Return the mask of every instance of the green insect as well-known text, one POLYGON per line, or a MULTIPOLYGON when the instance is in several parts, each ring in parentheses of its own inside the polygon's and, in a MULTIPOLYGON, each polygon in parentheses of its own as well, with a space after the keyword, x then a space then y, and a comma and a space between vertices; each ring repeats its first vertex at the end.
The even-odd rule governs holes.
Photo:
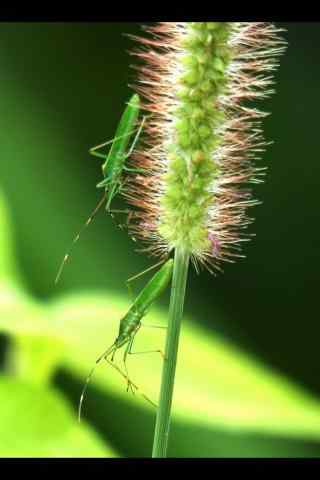
MULTIPOLYGON (((127 381, 127 392, 130 387, 134 394, 133 386, 138 391, 138 387, 129 379, 127 367, 126 363, 128 354, 152 353, 157 352, 164 356, 161 350, 153 350, 141 352, 132 352, 133 343, 136 335, 142 325, 141 319, 145 317, 153 303, 158 299, 170 283, 173 271, 173 260, 169 259, 149 281, 134 301, 132 305, 126 314, 120 321, 120 323, 118 335, 113 344, 96 360, 95 365, 92 369, 87 378, 80 398, 78 414, 79 422, 81 417, 81 410, 84 397, 87 388, 96 367, 103 359, 113 366, 116 366, 111 363, 114 359, 116 351, 124 347, 123 362, 126 371, 126 375, 117 367, 117 369, 127 381)), ((155 406, 155 404, 144 395, 142 396, 155 406)), ((166 328, 162 326, 152 326, 156 328, 166 328)), ((137 278, 140 274, 130 280, 137 278)))
POLYGON ((111 215, 114 213, 125 213, 130 215, 130 210, 111 210, 111 204, 113 199, 122 189, 125 182, 124 177, 125 173, 133 172, 142 173, 142 169, 135 169, 128 167, 126 160, 130 157, 141 134, 145 122, 146 116, 142 119, 139 128, 137 126, 140 110, 140 97, 135 93, 130 99, 117 127, 116 134, 112 140, 97 146, 90 149, 89 153, 105 160, 102 166, 102 170, 104 178, 97 186, 97 188, 104 188, 105 191, 100 201, 80 231, 74 239, 68 252, 64 257, 56 276, 55 283, 58 283, 65 265, 69 258, 74 245, 79 239, 82 232, 91 222, 103 204, 106 203, 106 209, 111 215), (108 153, 104 154, 96 151, 111 144, 111 146, 108 153), (130 141, 135 131, 136 134, 129 148, 130 141))
POLYGON ((123 183, 123 172, 139 172, 142 170, 129 168, 126 164, 126 160, 132 153, 142 130, 146 117, 143 118, 129 151, 128 150, 129 143, 132 136, 135 131, 135 127, 137 122, 140 110, 140 97, 136 94, 133 94, 122 116, 117 129, 115 137, 113 140, 97 146, 90 149, 89 153, 105 160, 105 162, 102 166, 102 170, 104 178, 97 186, 97 188, 105 188, 106 210, 110 212, 110 206, 113 199, 121 190, 123 183), (108 154, 97 153, 97 150, 110 144, 112 144, 108 154))

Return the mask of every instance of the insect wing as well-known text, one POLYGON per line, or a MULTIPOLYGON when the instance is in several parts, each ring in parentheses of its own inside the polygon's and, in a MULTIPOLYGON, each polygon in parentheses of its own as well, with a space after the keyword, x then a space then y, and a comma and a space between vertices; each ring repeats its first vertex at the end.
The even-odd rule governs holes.
POLYGON ((121 172, 122 170, 128 145, 133 134, 140 110, 140 100, 138 95, 134 94, 131 98, 121 118, 115 135, 115 139, 112 144, 106 161, 102 168, 104 176, 110 178, 116 173, 121 172))

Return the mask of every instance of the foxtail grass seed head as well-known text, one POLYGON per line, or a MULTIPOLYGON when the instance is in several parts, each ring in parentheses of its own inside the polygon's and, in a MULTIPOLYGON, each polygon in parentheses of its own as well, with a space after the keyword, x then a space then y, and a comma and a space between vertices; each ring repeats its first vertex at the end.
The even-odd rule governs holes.
POLYGON ((142 97, 144 110, 149 113, 145 124, 143 144, 134 152, 133 159, 134 166, 145 173, 133 174, 129 177, 126 197, 135 209, 135 221, 131 223, 131 233, 146 242, 146 249, 155 255, 165 255, 177 247, 182 248, 189 253, 196 267, 200 263, 219 269, 222 260, 232 261, 238 256, 242 242, 251 237, 244 231, 252 220, 247 215, 247 208, 258 203, 252 196, 248 184, 262 182, 264 168, 257 168, 253 163, 264 150, 265 146, 260 127, 261 119, 267 115, 250 105, 250 101, 267 98, 272 92, 272 72, 277 66, 277 57, 285 50, 285 41, 278 36, 279 29, 269 23, 223 22, 160 22, 154 26, 145 28, 148 38, 135 37, 143 47, 133 53, 143 61, 137 68, 139 73, 136 90, 142 97))

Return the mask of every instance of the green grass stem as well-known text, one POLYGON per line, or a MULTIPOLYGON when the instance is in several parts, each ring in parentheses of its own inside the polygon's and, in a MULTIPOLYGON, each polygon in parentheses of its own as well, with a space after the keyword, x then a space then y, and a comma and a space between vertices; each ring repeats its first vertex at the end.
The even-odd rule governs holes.
POLYGON ((190 256, 183 248, 177 248, 175 252, 172 286, 169 313, 169 320, 166 340, 165 355, 165 359, 163 367, 160 395, 157 414, 152 455, 153 458, 165 458, 167 455, 167 451, 170 425, 172 401, 173 395, 178 349, 180 330, 184 304, 186 286, 190 256))

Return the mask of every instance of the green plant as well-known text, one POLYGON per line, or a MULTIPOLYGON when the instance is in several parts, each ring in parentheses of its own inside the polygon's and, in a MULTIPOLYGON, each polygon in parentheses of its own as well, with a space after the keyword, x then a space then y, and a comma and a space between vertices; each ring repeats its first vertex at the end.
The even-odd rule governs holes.
POLYGON ((240 244, 251 237, 244 231, 251 221, 245 210, 257 203, 243 185, 261 182, 262 170, 254 166, 252 160, 265 145, 258 122, 266 114, 247 106, 247 101, 267 97, 272 91, 268 88, 272 82, 270 73, 276 66, 275 58, 284 51, 284 43, 278 36, 278 31, 272 24, 253 22, 161 22, 148 30, 154 38, 139 38, 147 48, 136 54, 147 62, 141 69, 137 91, 146 98, 145 109, 151 113, 151 120, 147 120, 145 126, 147 148, 138 151, 135 163, 146 172, 144 178, 141 174, 133 176, 127 197, 137 210, 138 221, 131 230, 148 244, 148 249, 158 256, 174 251, 174 267, 165 356, 153 451, 153 457, 166 457, 169 436, 170 418, 180 331, 189 265, 189 261, 218 269, 223 261, 232 261, 239 256, 240 244))
MULTIPOLYGON (((107 366, 97 370, 92 382, 104 396, 103 404, 98 403, 93 391, 89 396, 81 425, 77 420, 77 407, 83 379, 96 355, 107 343, 111 343, 120 317, 128 307, 128 299, 104 292, 76 292, 62 296, 50 302, 39 302, 28 293, 16 262, 8 211, 4 197, 0 196, 0 332, 10 340, 4 369, 0 377, 0 418, 0 456, 122 456, 134 450, 129 439, 135 438, 135 451, 139 454, 139 442, 134 433, 139 427, 141 447, 145 442, 147 453, 149 439, 145 437, 155 410, 138 396, 129 395, 119 375, 107 366), (54 375, 61 369, 79 380, 75 403, 70 405, 66 392, 57 388, 54 375), (100 406, 106 422, 106 434, 104 439, 94 431, 97 425, 92 421, 92 414, 100 406), (114 445, 114 438, 121 433, 121 446, 119 454, 114 445), (103 408, 109 398, 110 412, 103 408)), ((320 403, 318 399, 221 338, 216 332, 209 332, 184 318, 175 396, 175 439, 170 450, 174 456, 212 456, 217 455, 272 456, 296 456, 310 455, 310 449, 302 441, 320 441, 320 403), (197 445, 191 442, 197 431, 197 445), (218 433, 219 443, 212 441, 218 433)), ((137 357, 130 365, 131 373, 153 399, 157 396, 161 359, 154 358, 147 361, 137 357)), ((159 345, 159 332, 147 329, 139 339, 139 348, 144 349, 159 345)), ((165 312, 154 309, 151 314, 154 321, 161 324, 166 322, 165 312)))
MULTIPOLYGON (((103 24, 87 31, 85 26, 51 25, 3 24, 2 39, 5 67, 1 80, 3 109, 8 113, 2 119, 3 168, 1 177, 10 209, 1 203, 0 250, 1 293, 0 308, 1 333, 10 340, 9 357, 14 358, 18 353, 14 345, 16 337, 37 337, 43 346, 36 355, 26 348, 25 359, 30 368, 21 368, 19 375, 7 366, 1 373, 1 430, 0 455, 20 456, 24 455, 98 455, 92 449, 76 447, 75 435, 63 442, 57 428, 46 430, 46 441, 62 445, 58 451, 40 449, 43 441, 25 421, 28 406, 39 403, 39 412, 31 418, 44 421, 51 409, 56 426, 61 421, 56 403, 62 402, 68 413, 71 427, 77 426, 76 410, 85 376, 100 350, 113 341, 121 317, 129 307, 129 296, 115 293, 115 288, 124 291, 123 280, 139 268, 134 262, 124 271, 124 264, 135 261, 137 256, 121 254, 119 244, 125 235, 112 227, 112 220, 102 216, 100 220, 101 232, 92 244, 90 237, 99 227, 99 221, 82 242, 59 289, 54 289, 52 284, 58 262, 69 237, 95 200, 94 191, 88 181, 91 163, 85 153, 96 137, 96 130, 101 124, 101 137, 110 124, 109 138, 113 133, 114 110, 102 100, 108 79, 108 88, 117 88, 117 98, 127 98, 124 82, 119 82, 118 50, 107 50, 115 65, 113 74, 106 67, 97 69, 93 46, 104 41, 120 35, 117 28, 103 24), (32 372, 43 379, 44 373, 37 373, 43 353, 58 347, 54 339, 60 339, 60 355, 52 353, 51 375, 38 390, 34 387, 27 404, 19 401, 33 385, 32 372), (88 71, 94 72, 98 87, 96 101, 87 98, 88 71), (21 48, 30 65, 37 57, 38 75, 21 70, 21 48), (40 390, 54 392, 50 408, 41 407, 40 390), (61 54, 54 79, 46 63, 55 58, 57 45, 61 54), (90 123, 83 119, 99 116, 89 136, 81 135, 90 123), (48 169, 60 187, 58 191, 47 186, 48 169), (39 95, 39 88, 45 80, 50 87, 47 98, 39 95), (74 118, 79 96, 83 98, 81 119, 74 118), (72 88, 77 93, 70 98, 69 112, 63 109, 66 97, 72 88), (85 62, 73 62, 75 47, 85 57, 85 62), (6 225, 9 214, 17 245, 8 236, 11 231, 6 225), (62 372, 67 380, 62 384, 55 379, 62 372), (74 175, 80 165, 86 175, 74 175), (23 161, 21 155, 21 141, 26 149, 23 161), (67 37, 73 50, 64 49, 67 37), (22 388, 10 388, 8 380, 22 388), (111 112, 108 119, 103 104, 111 112), (110 249, 118 254, 109 256, 110 249)), ((188 293, 190 308, 193 296, 197 315, 186 314, 182 326, 173 409, 173 418, 169 456, 314 456, 319 454, 319 398, 267 366, 267 362, 225 339, 234 332, 237 315, 218 305, 207 312, 201 309, 205 294, 197 290, 197 280, 193 279, 188 293), (202 323, 206 320, 217 328, 205 328, 202 323)), ((308 304, 312 303, 310 287, 304 275, 316 274, 316 262, 313 270, 303 269, 296 252, 302 249, 309 260, 315 258, 307 248, 309 239, 291 204, 277 216, 273 214, 284 197, 303 188, 302 198, 309 199, 309 212, 315 214, 316 197, 305 191, 301 178, 301 156, 305 148, 317 148, 316 142, 309 141, 308 131, 316 128, 316 118, 309 114, 302 126, 292 114, 297 82, 308 82, 313 56, 305 57, 312 29, 309 25, 292 26, 290 42, 304 47, 291 50, 284 72, 281 95, 276 96, 281 114, 273 117, 271 122, 283 154, 272 162, 273 180, 266 184, 270 192, 263 221, 272 233, 262 243, 267 245, 265 256, 252 280, 246 276, 244 280, 248 287, 264 285, 263 295, 253 300, 260 305, 255 320, 259 326, 263 318, 275 341, 268 339, 268 359, 272 362, 272 346, 284 337, 282 356, 302 381, 310 385, 307 350, 311 349, 316 324, 308 323, 308 304), (289 301, 282 304, 281 319, 267 316, 273 310, 263 306, 277 302, 276 292, 289 301), (294 361, 289 346, 294 345, 294 323, 298 323, 300 339, 294 361), (277 185, 278 175, 285 177, 290 169, 290 191, 277 185), (295 126, 309 144, 293 142, 295 126), (307 285, 304 291, 295 289, 294 276, 307 285), (278 263, 287 274, 273 278, 278 263), (296 64, 306 61, 309 68, 296 70, 296 64), (287 324, 289 331, 282 338, 277 324, 283 330, 287 324), (284 212, 291 228, 282 225, 284 212), (294 257, 295 276, 288 263, 294 257), (273 249, 272 238, 277 238, 277 245, 273 249), (280 234, 285 238, 281 247, 280 234), (297 302, 291 298, 294 290, 297 302), (273 292, 267 289, 273 283, 273 292)), ((98 370, 87 398, 82 427, 90 424, 90 432, 98 431, 100 445, 104 434, 102 456, 113 454, 105 447, 108 443, 121 456, 149 456, 155 410, 125 392, 125 383, 106 365, 98 370)), ((153 398, 157 399, 161 359, 132 358, 130 370, 134 378, 153 398)), ((141 331, 138 348, 161 347, 162 332, 141 331)), ((315 98, 317 75, 313 75, 305 94, 310 104, 315 98)), ((312 182, 317 168, 316 155, 310 155, 311 169, 307 169, 305 180, 312 182)), ((216 280, 215 299, 223 282, 232 289, 235 277, 231 275, 216 280)), ((167 322, 166 311, 152 309, 150 321, 167 322)), ((253 330, 249 350, 262 351, 253 330)), ((248 262, 232 270, 238 272, 254 258, 251 250, 248 262)), ((126 58, 124 54, 122 72, 125 76, 126 58)), ((253 311, 249 295, 247 309, 253 311)), ((241 308, 236 299, 234 312, 241 308)), ((107 41, 102 55, 112 42, 107 41)))

